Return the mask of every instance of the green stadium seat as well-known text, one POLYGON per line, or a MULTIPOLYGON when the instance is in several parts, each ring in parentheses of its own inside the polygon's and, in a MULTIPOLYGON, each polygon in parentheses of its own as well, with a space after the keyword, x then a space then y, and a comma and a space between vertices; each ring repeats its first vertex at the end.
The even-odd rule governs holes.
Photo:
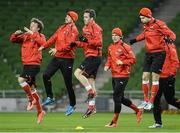
MULTIPOLYGON (((103 36, 104 47, 103 52, 105 54, 109 43, 112 42, 111 37, 111 31, 115 26, 122 27, 124 34, 129 33, 133 28, 137 22, 138 16, 137 18, 138 10, 143 6, 148 5, 152 6, 153 2, 145 0, 111 0, 113 1, 105 0, 100 0, 96 1, 88 0, 54 0, 50 1, 44 0, 10 0, 6 1, 2 0, 0 2, 0 27, 1 45, 2 49, 0 49, 1 54, 8 60, 8 64, 3 63, 0 57, 0 65, 4 67, 0 67, 0 73, 2 72, 3 76, 5 77, 6 83, 1 82, 1 77, 0 80, 1 88, 7 89, 11 89, 18 88, 17 79, 14 75, 21 73, 22 67, 20 55, 20 45, 12 45, 9 41, 9 36, 11 32, 13 32, 19 28, 23 28, 23 26, 29 26, 30 19, 33 17, 37 17, 43 21, 45 25, 45 28, 43 32, 46 36, 47 39, 56 31, 58 27, 64 23, 64 19, 67 11, 74 10, 78 12, 79 16, 79 20, 76 24, 81 34, 82 27, 84 26, 83 21, 83 13, 84 9, 88 8, 92 8, 96 10, 97 16, 96 20, 98 24, 104 29, 103 36)), ((64 82, 61 75, 59 79, 59 73, 57 76, 53 77, 54 89, 56 96, 62 96, 65 92, 64 82)), ((41 72, 38 79, 39 89, 44 87, 42 80, 42 73, 45 69, 47 65, 52 58, 48 53, 48 49, 43 52, 43 60, 41 72)), ((82 49, 77 49, 77 57, 74 64, 74 69, 79 66, 84 57, 82 53, 82 49)), ((176 24, 174 24, 178 26, 179 19, 176 24)), ((180 33, 177 34, 180 35, 180 33)))

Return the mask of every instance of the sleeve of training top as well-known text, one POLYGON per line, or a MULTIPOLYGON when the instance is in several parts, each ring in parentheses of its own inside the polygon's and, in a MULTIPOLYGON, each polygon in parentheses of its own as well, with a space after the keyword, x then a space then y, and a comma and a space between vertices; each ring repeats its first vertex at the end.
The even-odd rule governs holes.
POLYGON ((176 75, 177 71, 179 67, 179 61, 177 51, 175 45, 169 45, 173 47, 170 48, 170 63, 171 61, 170 74, 172 75, 176 75))
POLYGON ((111 61, 110 48, 108 48, 108 51, 107 60, 105 64, 106 67, 107 65, 110 69, 111 65, 111 61))
POLYGON ((126 59, 122 61, 124 65, 130 65, 128 66, 135 64, 136 62, 136 58, 133 52, 131 47, 130 46, 126 48, 128 50, 127 59, 126 59))
POLYGON ((94 28, 94 33, 92 38, 90 39, 88 39, 88 45, 94 46, 98 46, 97 47, 102 45, 102 30, 101 29, 97 27, 98 28, 94 28))
POLYGON ((88 45, 89 44, 85 42, 75 41, 77 47, 81 48, 88 45))
POLYGON ((176 40, 176 34, 169 28, 168 27, 165 23, 161 22, 163 23, 158 24, 160 28, 159 27, 159 31, 163 34, 167 36, 174 41, 176 40))
POLYGON ((44 46, 46 43, 46 39, 44 35, 39 33, 40 32, 37 32, 33 33, 32 37, 40 46, 44 46))
POLYGON ((10 37, 10 41, 14 43, 22 43, 24 39, 24 35, 23 34, 17 35, 16 36, 13 32, 10 37))
POLYGON ((145 39, 144 30, 142 33, 138 35, 135 39, 137 40, 135 41, 141 41, 145 39))
POLYGON ((63 47, 62 47, 61 51, 65 51, 64 52, 71 50, 70 46, 71 41, 72 42, 75 42, 77 39, 79 33, 76 27, 73 27, 72 30, 73 31, 69 34, 68 35, 66 40, 68 41, 66 43, 70 45, 66 45, 63 47))
POLYGON ((57 38, 59 30, 61 29, 59 28, 49 39, 44 46, 46 48, 47 48, 54 44, 57 38))

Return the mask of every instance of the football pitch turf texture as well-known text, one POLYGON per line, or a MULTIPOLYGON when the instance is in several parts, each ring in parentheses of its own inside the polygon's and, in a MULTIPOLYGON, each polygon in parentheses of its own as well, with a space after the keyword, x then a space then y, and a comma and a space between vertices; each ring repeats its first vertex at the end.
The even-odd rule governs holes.
POLYGON ((180 114, 164 114, 162 115, 163 121, 163 128, 159 129, 148 129, 148 125, 149 126, 153 124, 153 115, 149 113, 144 113, 142 117, 143 117, 141 123, 137 125, 136 119, 136 115, 134 114, 120 114, 118 124, 119 125, 115 128, 105 128, 104 125, 111 121, 112 117, 113 117, 113 113, 101 113, 99 112, 95 114, 88 118, 84 119, 82 117, 82 113, 75 113, 70 116, 65 116, 65 114, 63 113, 46 113, 46 114, 42 123, 38 125, 36 122, 37 120, 36 113, 9 113, 3 112, 5 113, 0 113, 0 132, 180 132, 180 114), (74 129, 77 127, 84 128, 82 129, 74 129))

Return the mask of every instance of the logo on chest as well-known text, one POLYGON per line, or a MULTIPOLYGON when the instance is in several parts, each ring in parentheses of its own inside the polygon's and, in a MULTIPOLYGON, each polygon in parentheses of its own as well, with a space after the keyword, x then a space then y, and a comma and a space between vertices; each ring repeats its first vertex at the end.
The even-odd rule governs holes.
POLYGON ((69 30, 65 30, 64 33, 64 35, 68 35, 69 34, 69 30))
POLYGON ((32 41, 30 42, 35 43, 35 40, 33 39, 30 40, 32 41))
POLYGON ((119 55, 123 55, 123 53, 122 49, 117 49, 116 51, 116 55, 121 56, 119 55))

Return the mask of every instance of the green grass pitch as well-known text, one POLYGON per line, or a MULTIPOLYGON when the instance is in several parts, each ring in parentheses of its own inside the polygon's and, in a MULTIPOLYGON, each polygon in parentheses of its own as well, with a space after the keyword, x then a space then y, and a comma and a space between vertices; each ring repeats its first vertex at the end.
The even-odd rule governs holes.
POLYGON ((136 118, 135 114, 122 114, 120 115, 117 128, 105 128, 104 125, 108 123, 112 118, 113 117, 113 113, 98 113, 86 119, 81 118, 82 113, 74 113, 73 115, 69 116, 65 116, 64 113, 46 113, 45 118, 44 116, 44 121, 39 125, 36 124, 36 113, 0 113, 0 132, 180 132, 180 114, 166 114, 162 115, 163 121, 163 125, 164 127, 160 129, 148 129, 148 126, 153 124, 153 118, 152 114, 143 114, 143 118, 141 123, 139 124, 136 123, 136 118), (84 129, 82 130, 78 130, 74 129, 78 126, 82 126, 84 129))

